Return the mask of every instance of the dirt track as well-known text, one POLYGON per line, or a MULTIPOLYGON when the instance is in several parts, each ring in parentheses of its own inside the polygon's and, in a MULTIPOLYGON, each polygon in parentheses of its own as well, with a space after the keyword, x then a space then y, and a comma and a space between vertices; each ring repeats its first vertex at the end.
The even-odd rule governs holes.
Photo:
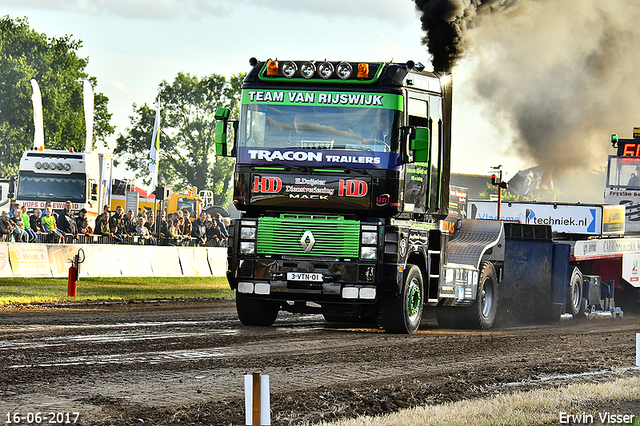
POLYGON ((416 336, 390 335, 378 330, 328 326, 319 315, 298 316, 281 313, 274 328, 242 327, 237 319, 233 300, 197 301, 90 305, 71 305, 64 307, 15 308, 0 310, 0 419, 6 423, 8 413, 80 412, 77 425, 181 424, 212 425, 244 424, 243 374, 258 372, 270 375, 272 424, 280 425, 392 412, 404 407, 472 398, 499 392, 562 384, 565 380, 546 380, 554 375, 615 370, 609 373, 570 380, 610 380, 613 376, 639 374, 638 370, 617 370, 635 365, 635 333, 640 331, 638 319, 564 321, 554 326, 515 326, 489 332, 439 330, 427 319, 416 336))

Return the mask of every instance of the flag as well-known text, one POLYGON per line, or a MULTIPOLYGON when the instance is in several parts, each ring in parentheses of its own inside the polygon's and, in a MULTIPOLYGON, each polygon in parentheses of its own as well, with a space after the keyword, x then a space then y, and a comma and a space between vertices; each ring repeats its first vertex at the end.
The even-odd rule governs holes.
POLYGON ((33 148, 40 150, 44 150, 43 115, 41 93, 37 82, 34 78, 30 80, 32 86, 33 92, 32 97, 32 101, 34 112, 34 130, 35 128, 34 137, 34 143, 33 148))
POLYGON ((83 78, 83 91, 84 107, 86 130, 86 134, 85 151, 90 152, 93 146, 93 132, 94 110, 94 95, 92 86, 91 81, 87 78, 83 78))
POLYGON ((159 148, 160 140, 160 133, 159 129, 160 121, 160 99, 158 98, 156 106, 156 114, 151 142, 150 155, 149 170, 151 175, 151 179, 150 192, 155 191, 157 185, 158 175, 159 148))

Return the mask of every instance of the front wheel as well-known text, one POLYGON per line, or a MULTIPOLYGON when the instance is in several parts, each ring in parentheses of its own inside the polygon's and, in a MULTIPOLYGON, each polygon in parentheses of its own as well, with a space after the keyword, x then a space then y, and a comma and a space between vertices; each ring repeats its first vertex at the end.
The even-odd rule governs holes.
POLYGON ((413 334, 418 330, 422 318, 423 308, 423 301, 424 287, 422 274, 419 268, 415 265, 408 265, 400 295, 392 296, 383 301, 381 308, 381 320, 382 326, 387 332, 403 334, 413 334))
POLYGON ((461 308, 461 314, 464 318, 463 323, 467 328, 484 329, 489 329, 493 326, 496 316, 498 301, 498 288, 497 277, 494 265, 489 262, 484 262, 481 267, 480 276, 478 286, 478 294, 475 302, 470 306, 466 308, 461 308))
POLYGON ((258 299, 236 291, 236 307, 239 318, 243 325, 252 326, 271 326, 276 320, 279 310, 279 306, 276 302, 258 299))

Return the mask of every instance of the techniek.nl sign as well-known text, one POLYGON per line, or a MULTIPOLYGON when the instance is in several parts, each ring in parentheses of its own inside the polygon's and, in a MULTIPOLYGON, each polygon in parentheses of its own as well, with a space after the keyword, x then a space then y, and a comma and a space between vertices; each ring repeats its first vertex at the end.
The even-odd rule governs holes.
MULTIPOLYGON (((515 221, 527 224, 552 225, 552 232, 577 234, 600 235, 602 231, 602 209, 594 206, 581 206, 527 203, 520 204, 514 203, 501 203, 501 219, 515 221)), ((497 202, 483 201, 471 201, 468 211, 474 219, 497 219, 497 202)))

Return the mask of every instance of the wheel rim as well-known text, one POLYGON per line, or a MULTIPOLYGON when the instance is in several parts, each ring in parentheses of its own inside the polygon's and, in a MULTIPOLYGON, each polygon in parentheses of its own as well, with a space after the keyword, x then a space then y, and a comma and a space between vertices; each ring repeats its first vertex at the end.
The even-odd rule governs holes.
POLYGON ((490 314, 492 309, 493 303, 493 288, 491 285, 491 281, 488 277, 484 282, 482 288, 481 295, 481 303, 482 313, 483 317, 487 318, 490 314))
POLYGON ((573 288, 573 295, 572 302, 574 309, 578 309, 579 308, 580 300, 580 295, 579 293, 580 291, 578 282, 575 279, 572 284, 573 288))
POLYGON ((421 301, 421 296, 420 287, 415 279, 410 282, 408 297, 408 306, 409 316, 411 320, 415 319, 418 315, 420 309, 421 301))

